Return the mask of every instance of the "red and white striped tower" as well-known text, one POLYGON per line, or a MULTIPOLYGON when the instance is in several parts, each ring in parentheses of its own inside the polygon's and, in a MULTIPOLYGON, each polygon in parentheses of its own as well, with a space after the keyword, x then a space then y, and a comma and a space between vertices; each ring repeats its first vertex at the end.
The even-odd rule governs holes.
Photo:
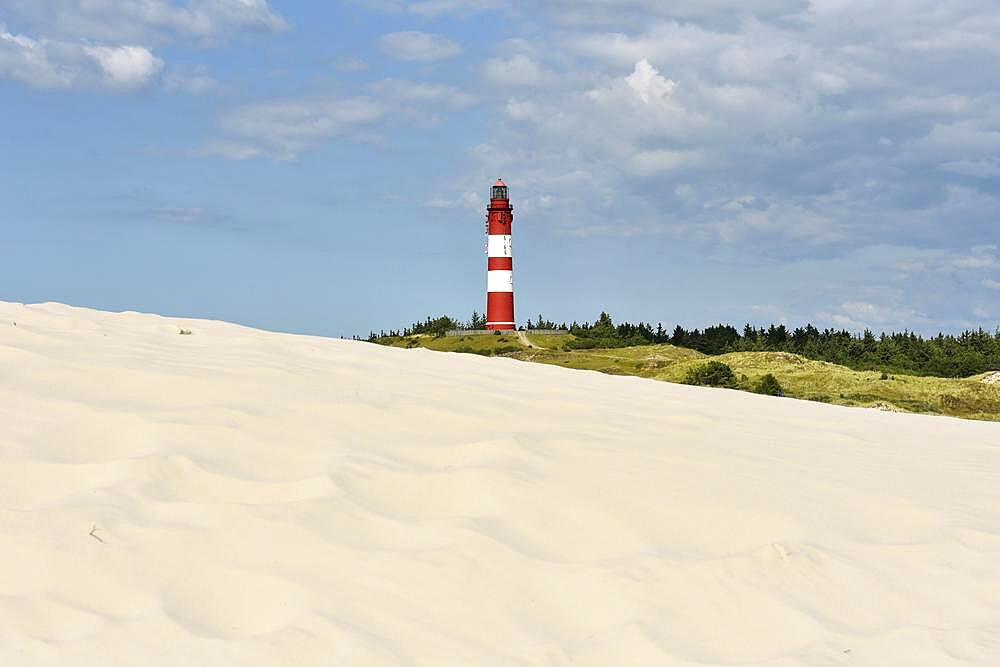
POLYGON ((514 312, 511 234, 512 212, 508 196, 508 188, 501 178, 492 187, 487 222, 488 285, 486 320, 486 328, 490 330, 512 330, 516 328, 514 312))

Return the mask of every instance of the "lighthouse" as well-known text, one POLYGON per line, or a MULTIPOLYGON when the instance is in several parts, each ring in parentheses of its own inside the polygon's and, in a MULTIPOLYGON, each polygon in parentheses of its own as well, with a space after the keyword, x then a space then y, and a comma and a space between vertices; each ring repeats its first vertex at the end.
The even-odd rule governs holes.
POLYGON ((501 178, 491 187, 491 195, 487 218, 487 244, 488 266, 487 293, 486 328, 490 330, 512 330, 516 328, 514 313, 511 230, 513 210, 510 205, 507 186, 501 178))

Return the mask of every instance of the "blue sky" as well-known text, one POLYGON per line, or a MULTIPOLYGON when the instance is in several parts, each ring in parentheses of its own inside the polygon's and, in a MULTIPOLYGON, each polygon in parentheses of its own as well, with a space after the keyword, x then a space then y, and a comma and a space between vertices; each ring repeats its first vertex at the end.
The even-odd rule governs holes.
POLYGON ((483 217, 489 185, 499 175, 509 183, 515 210, 515 287, 518 318, 592 319, 605 307, 617 318, 699 326, 723 321, 912 330, 929 333, 1000 325, 1000 67, 1000 4, 995 2, 904 0, 872 6, 859 0, 539 0, 359 0, 327 3, 269 0, 0 0, 0 230, 0 298, 225 319, 280 330, 343 336, 401 324, 434 312, 467 315, 484 307, 483 217))

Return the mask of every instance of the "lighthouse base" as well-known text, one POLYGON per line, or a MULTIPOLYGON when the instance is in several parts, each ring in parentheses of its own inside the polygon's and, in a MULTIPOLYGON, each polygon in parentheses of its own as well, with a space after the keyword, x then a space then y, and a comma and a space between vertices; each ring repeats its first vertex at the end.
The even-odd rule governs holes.
POLYGON ((516 324, 514 317, 514 296, 512 291, 490 291, 487 296, 486 328, 491 331, 502 330, 516 330, 516 324))

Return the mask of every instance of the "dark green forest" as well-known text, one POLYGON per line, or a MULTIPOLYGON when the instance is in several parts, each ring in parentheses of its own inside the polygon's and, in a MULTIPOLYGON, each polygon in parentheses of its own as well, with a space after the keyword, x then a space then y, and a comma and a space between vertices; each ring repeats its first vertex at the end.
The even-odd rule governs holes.
POLYGON ((992 334, 982 329, 966 331, 957 336, 940 334, 928 339, 911 332, 875 334, 868 330, 860 334, 827 328, 822 331, 810 324, 790 330, 782 324, 756 328, 748 324, 741 331, 730 325, 721 324, 703 329, 687 330, 678 325, 671 331, 644 323, 623 323, 615 325, 605 312, 594 324, 574 324, 569 329, 577 338, 569 344, 573 348, 618 347, 665 343, 696 350, 709 355, 748 351, 789 352, 811 359, 831 362, 857 370, 878 370, 887 372, 944 377, 965 377, 1000 368, 1000 329, 992 334))
MULTIPOLYGON (((1000 329, 992 333, 982 329, 966 331, 956 336, 941 334, 928 338, 909 332, 875 334, 869 330, 859 333, 827 328, 820 330, 810 324, 792 329, 782 324, 756 328, 748 324, 741 331, 730 325, 722 324, 705 328, 688 330, 679 325, 670 330, 646 323, 616 323, 603 311, 594 323, 556 324, 541 317, 526 324, 525 329, 564 329, 575 336, 566 346, 571 349, 616 348, 667 343, 712 355, 750 351, 789 352, 811 359, 831 362, 857 370, 875 370, 884 372, 945 377, 966 377, 992 370, 1000 370, 1000 329)), ((484 317, 476 312, 468 323, 444 316, 415 323, 401 331, 381 332, 382 337, 425 333, 439 335, 454 329, 481 329, 485 324, 484 317)), ((375 341, 381 336, 372 332, 368 340, 375 341)))

